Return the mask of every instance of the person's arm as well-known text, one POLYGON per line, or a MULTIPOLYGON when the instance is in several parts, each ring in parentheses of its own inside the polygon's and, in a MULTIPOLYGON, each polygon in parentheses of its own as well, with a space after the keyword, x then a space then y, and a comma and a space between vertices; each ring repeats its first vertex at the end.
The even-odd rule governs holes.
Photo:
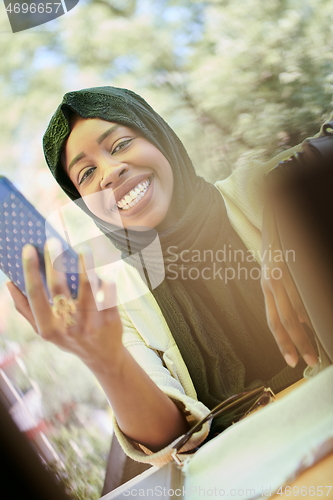
MULTIPOLYGON (((25 246, 23 257, 27 298, 10 282, 8 288, 14 300, 17 309, 44 339, 52 342, 62 349, 78 356, 96 376, 103 388, 115 413, 119 426, 125 435, 154 451, 163 448, 188 429, 186 418, 169 397, 160 390, 122 345, 122 324, 116 307, 97 310, 89 281, 85 272, 80 274, 80 285, 78 297, 75 302, 77 311, 73 314, 76 324, 70 327, 65 327, 62 320, 54 316, 40 277, 37 254, 33 246, 25 246)), ((45 256, 48 287, 52 297, 60 293, 70 297, 64 275, 53 269, 47 251, 45 256)), ((105 295, 115 294, 115 284, 104 284, 105 295)))
MULTIPOLYGON (((323 366, 325 355, 320 342, 316 337, 319 359, 314 348, 308 338, 304 326, 305 324, 320 337, 327 322, 327 302, 323 309, 324 300, 320 300, 321 294, 330 295, 325 285, 328 269, 323 249, 315 236, 314 223, 317 217, 316 227, 323 219, 325 212, 320 207, 327 197, 325 188, 330 182, 333 143, 332 120, 322 127, 320 134, 302 144, 302 153, 276 166, 266 177, 265 198, 266 202, 263 213, 262 236, 267 276, 263 276, 262 282, 265 298, 267 316, 269 320, 271 330, 288 364, 295 367, 298 360, 296 348, 309 366, 323 366), (284 256, 284 261, 272 262, 267 251, 269 247, 284 256), (320 217, 316 215, 322 210, 320 217)), ((327 233, 327 226, 321 225, 322 234, 327 233)))
POLYGON ((114 366, 106 366, 92 370, 102 386, 109 400, 120 428, 126 436, 148 448, 152 451, 158 451, 165 447, 178 437, 187 431, 188 425, 184 415, 170 399, 158 387, 138 364, 124 346, 114 366))
POLYGON ((251 250, 262 267, 262 287, 265 300, 267 321, 282 354, 289 366, 296 366, 298 359, 296 347, 308 365, 314 365, 317 361, 317 356, 308 338, 302 325, 303 322, 309 322, 301 300, 288 270, 283 262, 269 262, 269 256, 280 249, 276 236, 275 228, 272 222, 269 205, 265 204, 265 177, 278 163, 287 159, 302 149, 301 144, 281 153, 266 163, 255 160, 249 161, 236 168, 227 179, 217 182, 216 186, 223 196, 230 222, 246 246, 251 250), (279 266, 281 273, 275 272, 275 276, 282 276, 275 280, 271 271, 279 266))
MULTIPOLYGON (((135 301, 126 302, 124 294, 127 288, 122 285, 133 280, 135 291, 144 291, 145 287, 135 269, 126 267, 126 274, 118 274, 117 279, 120 304, 118 308, 123 327, 123 342, 125 347, 147 374, 161 390, 165 394, 171 399, 185 416, 190 428, 206 417, 210 410, 201 402, 197 400, 195 389, 175 341, 152 294, 141 294, 135 301)), ((155 453, 147 447, 139 446, 125 435, 120 429, 116 418, 113 418, 113 426, 116 437, 126 454, 136 461, 147 463, 160 467, 172 460, 172 444, 155 453)), ((186 451, 198 448, 204 441, 208 435, 211 422, 207 421, 197 432, 195 432, 181 451, 186 451)))

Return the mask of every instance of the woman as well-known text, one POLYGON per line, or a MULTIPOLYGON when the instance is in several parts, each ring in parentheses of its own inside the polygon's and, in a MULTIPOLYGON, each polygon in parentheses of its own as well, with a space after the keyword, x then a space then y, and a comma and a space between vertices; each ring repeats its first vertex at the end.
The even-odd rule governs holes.
MULTIPOLYGON (((129 90, 103 87, 68 93, 52 118, 44 138, 44 152, 50 169, 60 185, 73 201, 82 198, 97 224, 131 262, 132 286, 137 289, 137 300, 97 311, 89 281, 85 273, 80 274, 80 286, 73 326, 66 326, 62 316, 55 317, 41 286, 36 253, 31 246, 24 247, 24 256, 28 302, 12 284, 10 290, 18 308, 44 338, 79 356, 96 376, 103 387, 115 414, 115 431, 126 453, 136 460, 161 465, 170 460, 170 443, 208 413, 211 408, 231 395, 264 383, 277 392, 299 379, 306 365, 303 360, 298 361, 295 345, 309 366, 316 363, 317 355, 303 328, 307 319, 296 291, 285 272, 283 281, 271 279, 273 264, 283 270, 284 262, 274 262, 266 255, 266 273, 262 278, 265 300, 260 285, 258 255, 261 243, 261 223, 263 207, 261 192, 264 174, 282 160, 290 156, 297 148, 288 151, 266 164, 255 162, 234 172, 230 178, 213 186, 196 175, 191 162, 180 140, 159 115, 140 97, 129 90), (151 228, 158 232, 164 259, 165 278, 157 287, 151 286, 145 265, 139 272, 135 267, 135 255, 146 247, 151 238, 151 228), (265 302, 268 317, 274 336, 269 331, 265 314, 265 302)), ((53 269, 46 254, 47 280, 52 297, 69 295, 63 275, 53 269)), ((194 448, 205 440, 210 427, 206 424, 191 439, 183 450, 194 448)), ((214 421, 211 433, 220 432, 237 417, 235 413, 214 421)), ((116 293, 112 285, 103 283, 104 298, 116 293)), ((126 292, 124 283, 118 279, 117 286, 120 296, 126 292)), ((88 256, 81 255, 82 265, 91 267, 88 256)))

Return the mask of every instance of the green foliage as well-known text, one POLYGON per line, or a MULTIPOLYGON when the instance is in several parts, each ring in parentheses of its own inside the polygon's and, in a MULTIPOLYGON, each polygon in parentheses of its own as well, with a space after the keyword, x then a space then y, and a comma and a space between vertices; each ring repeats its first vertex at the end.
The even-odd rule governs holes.
POLYGON ((57 463, 47 465, 55 474, 58 480, 70 497, 74 500, 94 500, 100 498, 104 480, 107 456, 109 450, 110 444, 101 440, 100 436, 91 429, 70 427, 70 429, 63 428, 57 431, 57 434, 53 436, 52 442, 60 456, 63 463, 64 467, 57 463))
POLYGON ((235 166, 240 155, 252 153, 267 158, 315 133, 331 109, 333 81, 333 13, 330 0, 273 0, 269 2, 223 0, 135 0, 94 0, 82 3, 67 15, 43 27, 43 31, 36 29, 13 36, 4 35, 0 40, 3 45, 0 84, 3 100, 13 102, 0 119, 6 132, 0 141, 8 145, 4 149, 10 158, 11 170, 22 173, 22 160, 29 172, 43 165, 39 142, 48 119, 66 90, 89 86, 110 84, 128 87, 142 94, 166 119, 176 130, 184 142, 199 172, 211 181, 230 172, 235 166), (17 148, 7 148, 15 132, 17 148))
MULTIPOLYGON (((239 157, 244 161, 249 157, 267 158, 315 134, 332 109, 333 71, 333 12, 331 0, 248 0, 242 2, 234 0, 87 0, 81 2, 68 14, 43 26, 13 35, 2 18, 0 26, 0 99, 2 111, 0 115, 0 144, 2 159, 1 174, 8 175, 40 209, 46 215, 67 201, 46 168, 41 147, 41 138, 51 116, 66 91, 92 86, 109 85, 127 87, 141 94, 173 127, 185 144, 199 174, 211 181, 227 175, 237 164, 239 157)), ((5 306, 4 310, 9 311, 6 327, 12 339, 29 344, 30 357, 27 361, 30 375, 40 382, 44 400, 50 416, 74 396, 74 400, 104 406, 103 397, 79 364, 72 365, 68 357, 41 342, 13 311, 5 306)), ((82 468, 71 464, 74 458, 63 435, 63 454, 67 470, 74 472, 82 468)), ((84 474, 77 481, 78 498, 93 498, 84 474)))
POLYGON ((46 419, 52 420, 56 414, 61 413, 63 408, 69 405, 79 403, 83 403, 92 407, 106 409, 108 405, 105 395, 88 369, 76 358, 72 355, 62 352, 53 345, 37 339, 29 350, 24 360, 30 377, 38 382, 42 395, 43 406, 46 419))

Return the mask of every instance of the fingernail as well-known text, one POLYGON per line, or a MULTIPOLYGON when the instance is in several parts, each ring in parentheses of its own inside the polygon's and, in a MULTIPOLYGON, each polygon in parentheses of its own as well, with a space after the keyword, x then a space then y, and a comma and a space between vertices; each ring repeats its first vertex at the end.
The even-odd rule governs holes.
POLYGON ((95 300, 100 303, 103 303, 105 299, 105 295, 103 290, 98 290, 98 291, 95 296, 95 300))
POLYGON ((79 249, 79 253, 83 255, 85 257, 90 256, 88 255, 92 255, 91 254, 90 246, 82 244, 84 245, 80 245, 79 249))
POLYGON ((22 254, 22 258, 25 260, 30 260, 34 258, 35 256, 36 251, 34 246, 29 244, 23 247, 22 254))
POLYGON ((286 354, 284 357, 287 364, 292 367, 294 368, 297 364, 297 360, 296 362, 294 358, 291 354, 286 354))
POLYGON ((315 366, 318 361, 317 357, 312 355, 306 354, 303 357, 306 363, 310 366, 315 366))

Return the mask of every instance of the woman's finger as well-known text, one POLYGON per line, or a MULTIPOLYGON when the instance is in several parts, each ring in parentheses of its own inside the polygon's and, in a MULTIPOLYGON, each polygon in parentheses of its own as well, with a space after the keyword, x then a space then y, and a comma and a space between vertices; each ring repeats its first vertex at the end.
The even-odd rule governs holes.
POLYGON ((48 337, 52 329, 55 318, 52 313, 48 298, 41 278, 38 257, 36 249, 31 245, 26 245, 23 249, 22 254, 22 258, 26 290, 28 302, 36 324, 38 332, 42 335, 48 337))
POLYGON ((59 256, 63 253, 63 249, 61 243, 58 239, 54 238, 49 238, 45 244, 44 249, 44 255, 46 275, 46 280, 49 291, 52 298, 59 294, 62 294, 69 298, 70 294, 67 283, 66 274, 59 269, 56 269, 52 262, 59 256))
POLYGON ((283 284, 279 282, 274 285, 272 291, 274 298, 277 311, 279 315, 280 321, 293 343, 297 348, 300 354, 309 366, 314 366, 317 362, 317 355, 309 339, 289 298, 289 296, 283 284))
POLYGON ((7 282, 6 285, 9 292, 14 302, 16 310, 29 322, 37 334, 37 327, 27 299, 21 291, 15 286, 13 282, 7 282))
POLYGON ((102 285, 103 299, 103 309, 107 309, 116 307, 117 306, 117 302, 116 287, 115 282, 111 281, 103 281, 102 285))
POLYGON ((95 272, 93 257, 89 248, 83 248, 79 255, 80 263, 80 283, 77 304, 77 308, 80 313, 86 316, 86 320, 89 317, 98 323, 120 321, 117 305, 116 286, 114 282, 106 281, 102 281, 95 272))
POLYGON ((312 325, 306 309, 300 296, 298 290, 290 273, 287 266, 283 272, 283 284, 286 291, 290 300, 292 306, 297 315, 300 322, 308 325, 310 329, 312 329, 312 325))
POLYGON ((79 310, 91 310, 95 311, 98 310, 97 304, 99 293, 100 281, 95 271, 94 266, 94 262, 93 257, 89 248, 85 247, 81 249, 79 256, 80 272, 80 279, 78 297, 77 301, 79 310))
POLYGON ((276 305, 275 299, 273 295, 270 291, 266 289, 264 293, 267 320, 270 329, 287 364, 292 367, 296 366, 298 362, 298 355, 294 345, 290 338, 288 333, 282 324, 280 318, 276 305))

